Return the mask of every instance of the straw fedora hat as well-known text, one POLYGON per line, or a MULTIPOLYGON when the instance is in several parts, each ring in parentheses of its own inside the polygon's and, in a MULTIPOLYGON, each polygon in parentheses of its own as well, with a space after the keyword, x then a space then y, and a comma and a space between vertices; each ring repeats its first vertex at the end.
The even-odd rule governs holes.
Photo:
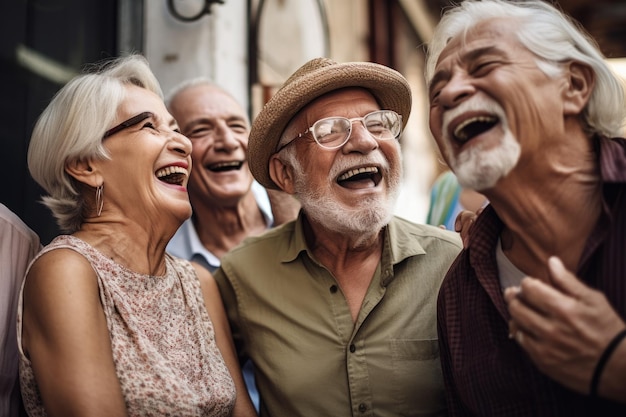
POLYGON ((361 87, 370 91, 383 109, 393 110, 402 116, 403 128, 410 116, 412 99, 410 87, 406 79, 398 72, 388 67, 379 64, 367 62, 357 62, 339 63, 327 58, 316 58, 306 63, 287 79, 283 85, 264 106, 253 122, 249 136, 248 153, 248 164, 253 175, 258 182, 269 189, 279 189, 269 175, 269 158, 275 153, 282 133, 293 117, 307 104, 328 92, 347 87, 361 87))

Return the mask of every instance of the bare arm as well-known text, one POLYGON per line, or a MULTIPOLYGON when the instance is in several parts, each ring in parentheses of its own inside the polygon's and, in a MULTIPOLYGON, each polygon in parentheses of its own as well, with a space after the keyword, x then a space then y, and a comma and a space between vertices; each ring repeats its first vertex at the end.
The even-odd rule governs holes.
POLYGON ((37 260, 29 272, 24 289, 23 340, 24 352, 30 359, 46 412, 50 416, 126 416, 125 403, 115 369, 105 315, 100 300, 96 275, 88 261, 76 252, 68 249, 60 249, 49 252, 37 260))
POLYGON ((246 388, 242 373, 236 353, 224 307, 217 285, 210 272, 198 264, 192 263, 196 270, 202 289, 206 307, 214 327, 216 340, 217 345, 222 355, 231 375, 236 387, 237 397, 233 414, 234 417, 244 417, 257 415, 246 388))
MULTIPOLYGON (((583 284, 576 276, 566 269, 558 258, 554 257, 549 260, 549 268, 553 286, 533 278, 525 278, 519 288, 508 288, 505 295, 512 318, 510 325, 511 333, 541 371, 565 386, 586 395, 590 392, 591 380, 600 358, 614 337, 626 328, 624 321, 611 306, 603 294, 583 284)), ((599 376, 598 382, 598 396, 626 403, 626 340, 623 339, 609 357, 599 376)))

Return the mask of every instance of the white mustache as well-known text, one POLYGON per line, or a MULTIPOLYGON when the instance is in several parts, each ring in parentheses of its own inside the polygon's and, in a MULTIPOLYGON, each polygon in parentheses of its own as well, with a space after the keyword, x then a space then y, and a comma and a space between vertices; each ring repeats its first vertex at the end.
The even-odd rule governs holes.
POLYGON ((507 126, 506 116, 503 108, 495 101, 483 96, 474 96, 469 99, 464 101, 460 104, 452 109, 445 112, 443 116, 443 123, 442 130, 444 139, 449 142, 452 139, 449 134, 449 124, 458 116, 468 112, 481 112, 496 115, 505 129, 507 126))
POLYGON ((331 168, 329 175, 330 178, 335 178, 344 172, 358 166, 379 166, 382 173, 383 172, 388 172, 390 168, 388 160, 385 157, 380 151, 370 153, 368 156, 363 155, 359 156, 347 156, 337 161, 331 168))

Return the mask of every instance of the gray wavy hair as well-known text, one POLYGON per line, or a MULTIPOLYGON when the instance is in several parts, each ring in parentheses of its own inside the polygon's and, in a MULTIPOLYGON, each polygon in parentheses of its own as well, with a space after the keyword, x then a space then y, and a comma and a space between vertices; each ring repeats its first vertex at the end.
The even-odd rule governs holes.
POLYGON ((440 54, 450 39, 460 34, 465 37, 469 30, 481 21, 494 18, 512 18, 520 21, 520 27, 514 32, 521 44, 538 57, 538 65, 547 75, 552 76, 560 71, 561 63, 572 61, 580 62, 590 66, 596 77, 594 90, 582 116, 589 132, 607 136, 621 136, 625 116, 624 89, 623 85, 607 64, 595 41, 573 20, 556 8, 541 0, 514 1, 494 0, 466 0, 459 5, 445 11, 428 46, 425 75, 428 85, 434 75, 434 70, 440 54))
POLYGON ((111 158, 102 144, 103 135, 115 123, 118 108, 125 98, 125 86, 131 84, 147 89, 163 97, 159 83, 150 69, 147 61, 143 56, 135 54, 88 66, 83 74, 76 77, 70 81, 56 94, 37 120, 30 141, 27 159, 29 170, 33 179, 49 194, 42 197, 42 201, 52 212, 62 232, 73 233, 79 229, 85 218, 85 199, 78 188, 79 183, 64 170, 70 162, 85 160, 90 158, 101 159, 111 158))

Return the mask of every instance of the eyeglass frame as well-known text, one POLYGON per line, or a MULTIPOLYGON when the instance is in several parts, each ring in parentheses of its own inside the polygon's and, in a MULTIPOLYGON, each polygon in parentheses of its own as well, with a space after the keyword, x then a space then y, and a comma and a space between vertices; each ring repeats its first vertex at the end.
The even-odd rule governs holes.
POLYGON ((315 122, 303 132, 298 134, 298 135, 286 143, 278 147, 276 153, 281 151, 296 140, 303 137, 309 132, 317 145, 324 149, 329 150, 337 149, 345 145, 350 139, 352 131, 351 125, 358 120, 368 132, 373 137, 377 140, 390 140, 391 138, 387 139, 383 139, 375 138, 364 123, 364 119, 373 114, 378 113, 386 113, 390 112, 396 115, 401 126, 397 135, 393 137, 393 139, 398 139, 403 130, 402 123, 402 115, 392 110, 376 110, 361 117, 349 118, 338 116, 331 116, 320 119, 315 122), (341 144, 330 147, 321 144, 313 133, 313 130, 316 124, 327 119, 344 119, 350 121, 350 130, 345 140, 341 144))
POLYGON ((137 124, 148 118, 149 118, 155 115, 151 112, 143 112, 139 114, 130 118, 130 119, 126 120, 114 127, 106 131, 102 139, 103 140, 127 128, 137 124))

